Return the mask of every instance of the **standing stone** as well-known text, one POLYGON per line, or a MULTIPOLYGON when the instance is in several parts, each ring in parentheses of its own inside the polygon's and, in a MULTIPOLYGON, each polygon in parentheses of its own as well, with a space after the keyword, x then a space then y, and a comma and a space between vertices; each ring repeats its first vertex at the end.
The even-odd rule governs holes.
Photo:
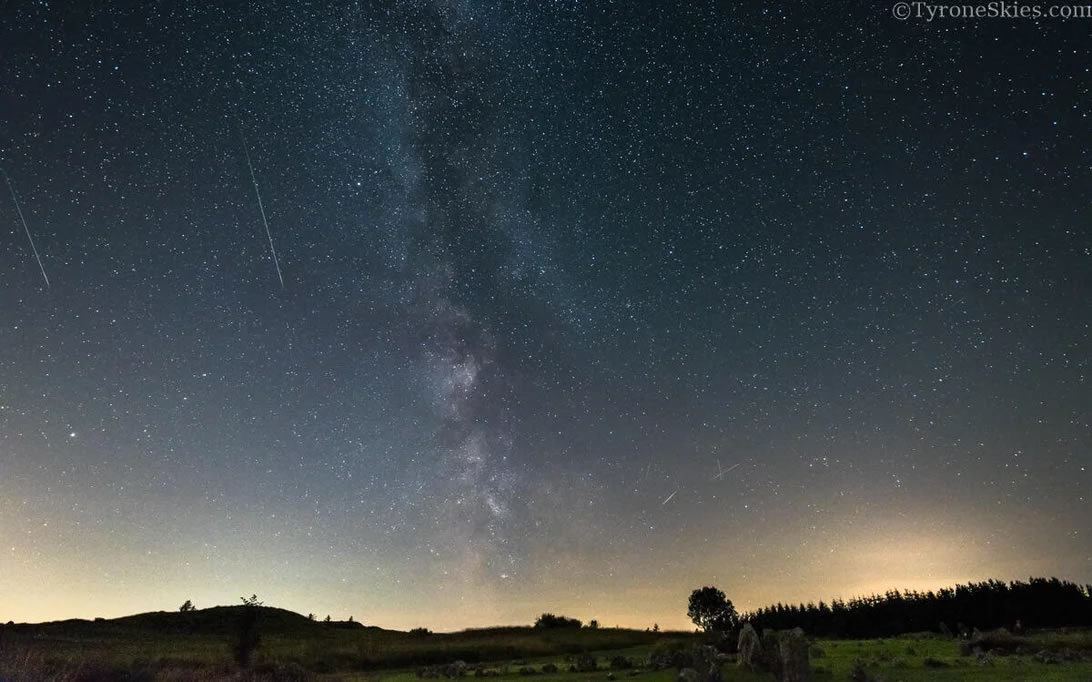
POLYGON ((759 668, 762 657, 762 646, 757 633, 754 628, 750 623, 745 623, 741 629, 738 641, 737 649, 739 654, 738 665, 744 667, 754 670, 759 668))
POLYGON ((780 665, 780 682, 812 682, 813 678, 808 656, 809 643, 800 627, 779 633, 780 665))
POLYGON ((767 629, 763 631, 761 642, 761 656, 759 660, 759 669, 772 674, 777 680, 781 680, 780 632, 771 629, 767 629))
POLYGON ((694 656, 696 668, 699 674, 703 678, 703 682, 721 682, 720 663, 716 648, 712 646, 702 646, 697 649, 694 656))

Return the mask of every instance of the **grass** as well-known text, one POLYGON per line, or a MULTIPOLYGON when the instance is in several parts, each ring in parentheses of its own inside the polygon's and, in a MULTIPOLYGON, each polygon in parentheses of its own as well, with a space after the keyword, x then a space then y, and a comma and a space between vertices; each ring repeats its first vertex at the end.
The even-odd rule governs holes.
POLYGON ((857 664, 874 679, 883 679, 892 682, 942 682, 946 681, 987 682, 1086 682, 1092 679, 1092 662, 1068 662, 1056 665, 1048 665, 1034 661, 1031 654, 1042 648, 1073 648, 1092 647, 1092 633, 1071 633, 1043 632, 1031 635, 1026 639, 1033 644, 1029 653, 1020 655, 991 655, 984 664, 974 655, 962 656, 958 641, 929 636, 905 637, 876 640, 831 640, 818 642, 826 655, 812 659, 813 668, 826 671, 816 676, 817 682, 825 680, 847 680, 857 664))
MULTIPOLYGON (((375 671, 412 668, 461 660, 471 663, 521 659, 545 660, 589 651, 646 651, 659 641, 695 641, 695 635, 683 633, 656 633, 621 629, 545 630, 523 627, 470 630, 457 633, 417 635, 377 628, 330 626, 282 610, 262 608, 258 626, 262 638, 254 658, 255 666, 282 668, 297 666, 320 676, 359 673, 376 680, 375 671)), ((174 679, 186 671, 212 675, 206 679, 232 679, 231 649, 241 614, 240 607, 220 607, 189 614, 157 613, 99 622, 67 621, 38 625, 0 626, 0 676, 10 680, 82 680, 130 677, 136 679, 174 679)))
MULTIPOLYGON (((701 637, 686 633, 654 633, 621 629, 539 630, 532 628, 498 628, 422 636, 355 625, 328 626, 285 611, 263 608, 259 626, 263 636, 252 669, 239 669, 231 660, 232 635, 241 610, 229 606, 188 614, 149 614, 102 622, 75 621, 29 626, 0 626, 0 677, 12 682, 85 682, 120 679, 144 682, 190 682, 279 680, 285 682, 309 679, 348 682, 417 680, 421 666, 464 661, 491 671, 497 681, 526 680, 522 667, 539 672, 530 678, 543 682, 606 680, 609 658, 623 655, 638 665, 632 670, 613 671, 617 680, 626 679, 636 670, 635 680, 665 682, 678 678, 675 670, 649 671, 646 666, 651 651, 699 644, 701 637), (596 655, 600 669, 593 673, 568 673, 573 657, 583 652, 596 655), (560 672, 545 674, 538 671, 551 663, 560 672)), ((990 656, 961 655, 959 642, 927 634, 870 640, 818 640, 811 649, 816 682, 849 680, 854 672, 890 682, 952 682, 1092 681, 1092 659, 1054 664, 1039 663, 1032 657, 1039 650, 1092 652, 1092 630, 1042 631, 1019 638, 990 635, 984 639, 994 651, 990 656)), ((728 665, 723 670, 725 682, 768 682, 774 678, 728 665)))

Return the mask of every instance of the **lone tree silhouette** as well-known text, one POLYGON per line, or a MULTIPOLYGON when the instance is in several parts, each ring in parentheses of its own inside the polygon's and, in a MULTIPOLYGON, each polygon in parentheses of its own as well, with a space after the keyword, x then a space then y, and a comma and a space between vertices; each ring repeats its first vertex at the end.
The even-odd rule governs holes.
POLYGON ((180 606, 179 611, 182 612, 191 612, 196 610, 196 608, 193 604, 191 600, 187 600, 180 606))
POLYGON ((693 591, 690 596, 689 601, 688 615, 695 624, 704 631, 728 631, 734 626, 737 619, 737 613, 731 601, 727 599, 724 593, 715 587, 707 586, 693 591))

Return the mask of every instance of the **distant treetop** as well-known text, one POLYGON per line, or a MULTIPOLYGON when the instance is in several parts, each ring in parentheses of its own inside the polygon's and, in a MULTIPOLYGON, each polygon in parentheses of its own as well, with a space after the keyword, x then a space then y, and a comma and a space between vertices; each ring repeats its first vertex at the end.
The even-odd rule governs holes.
POLYGON ((245 597, 241 597, 241 600, 245 606, 252 607, 259 607, 263 605, 263 602, 258 600, 256 594, 252 594, 249 598, 245 597))
POLYGON ((1092 625, 1092 585, 1083 585, 1054 578, 1030 578, 1029 582, 990 580, 923 592, 914 590, 891 590, 881 595, 858 596, 849 600, 835 599, 829 603, 777 604, 764 607, 743 615, 742 620, 750 622, 757 630, 801 627, 810 635, 859 638, 886 637, 908 632, 937 631, 945 635, 967 634, 973 626, 983 630, 1004 627, 1012 629, 1030 627, 1038 628, 1092 625))
POLYGON ((582 628, 582 623, 580 620, 556 615, 549 613, 543 613, 535 622, 534 627, 546 629, 549 628, 582 628))
POLYGON ((690 596, 687 614, 698 627, 705 631, 719 631, 726 632, 734 627, 737 617, 736 611, 731 601, 727 599, 724 593, 716 588, 707 586, 693 591, 690 596))

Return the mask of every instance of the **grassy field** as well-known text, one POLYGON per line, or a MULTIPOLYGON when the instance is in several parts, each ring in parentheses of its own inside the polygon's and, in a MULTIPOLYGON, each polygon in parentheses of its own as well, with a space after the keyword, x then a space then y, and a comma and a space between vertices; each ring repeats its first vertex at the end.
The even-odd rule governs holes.
MULTIPOLYGON (((703 640, 691 633, 660 633, 615 629, 570 629, 498 628, 446 634, 417 635, 343 623, 321 624, 284 610, 262 608, 257 625, 263 637, 247 669, 233 663, 232 650, 243 609, 221 607, 188 614, 148 614, 107 621, 77 621, 0 627, 0 680, 7 682, 94 682, 110 680, 185 682, 275 680, 416 681, 423 667, 466 662, 466 677, 486 676, 498 680, 535 679, 543 682, 624 679, 668 682, 677 678, 675 669, 648 670, 649 655, 676 649, 690 649, 703 640), (593 672, 568 672, 580 654, 596 656, 599 669, 593 672), (610 661, 621 656, 634 667, 610 670, 610 661)), ((828 680, 945 681, 1092 681, 1092 631, 1043 631, 1021 639, 1009 638, 991 642, 992 654, 978 654, 956 641, 925 634, 878 640, 818 640, 812 646, 811 659, 817 682, 828 680), (1034 658, 1042 650, 1057 651, 1062 663, 1043 663, 1034 658)), ((772 676, 744 670, 727 661, 722 669, 725 681, 772 681, 772 676)))
MULTIPOLYGON (((818 640, 812 648, 812 662, 816 682, 872 679, 893 682, 973 681, 979 682, 1092 682, 1092 662, 1070 662, 1047 664, 1035 661, 1032 655, 992 655, 981 660, 975 655, 961 655, 958 642, 929 636, 907 636, 898 638, 878 640, 818 640), (867 677, 853 677, 855 671, 863 671, 867 677)), ((647 661, 652 647, 636 647, 619 652, 601 652, 599 663, 605 669, 595 673, 562 673, 536 675, 533 679, 545 682, 607 679, 606 665, 610 657, 620 653, 636 661, 647 661)), ((1028 637, 1038 648, 1092 648, 1092 633, 1085 632, 1060 635, 1055 632, 1044 632, 1028 637)), ((740 669, 728 662, 722 669, 724 682, 771 682, 773 676, 740 669)), ((349 677, 350 681, 387 680, 402 682, 418 679, 415 671, 405 670, 349 677)), ((521 661, 487 667, 501 674, 491 679, 504 680, 528 679, 519 672, 521 661)), ((644 669, 633 678, 650 682, 673 682, 678 678, 675 670, 648 671, 644 669)), ((553 663, 561 671, 568 671, 569 657, 543 657, 525 661, 527 666, 540 670, 546 663, 553 663)), ((629 679, 631 670, 613 671, 617 679, 629 679)))

